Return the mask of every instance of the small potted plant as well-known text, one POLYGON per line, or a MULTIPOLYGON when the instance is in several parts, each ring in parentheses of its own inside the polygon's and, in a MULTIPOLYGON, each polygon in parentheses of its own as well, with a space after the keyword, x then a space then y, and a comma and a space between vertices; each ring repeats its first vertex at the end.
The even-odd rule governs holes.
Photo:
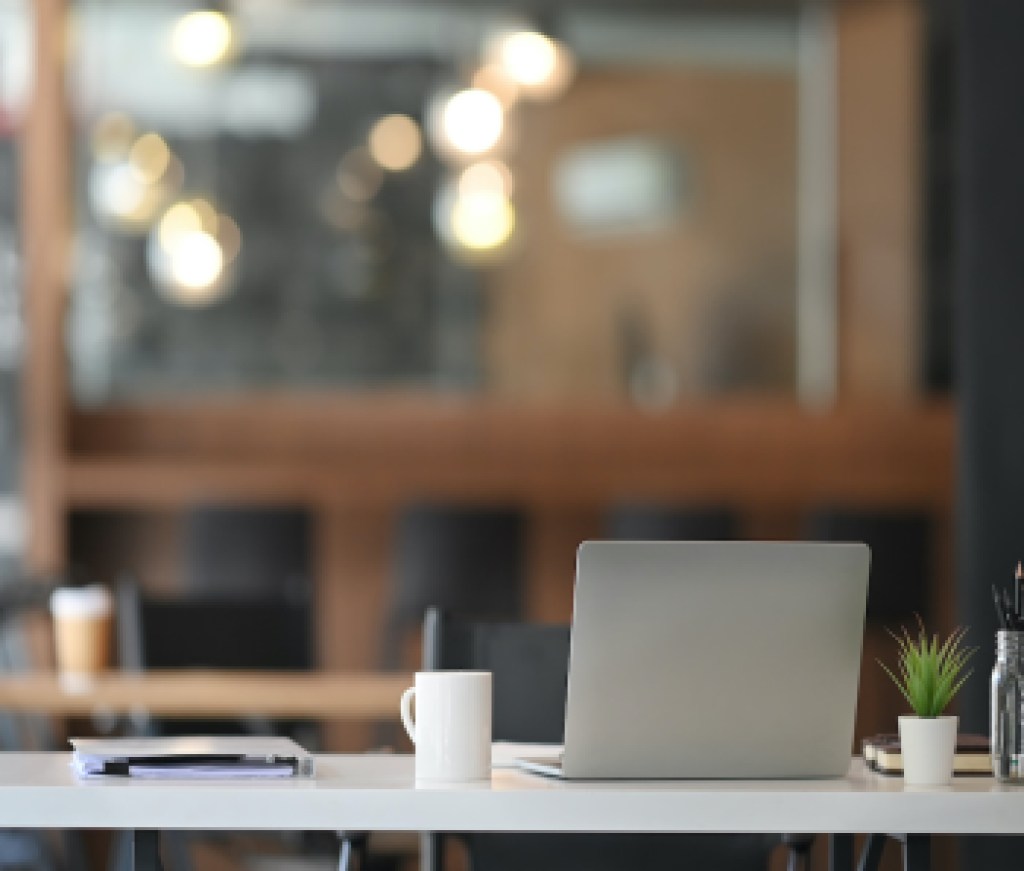
POLYGON ((964 647, 965 628, 957 628, 942 642, 937 635, 929 637, 919 616, 916 639, 904 626, 900 635, 890 632, 898 643, 898 675, 883 663, 879 663, 907 700, 915 714, 898 717, 905 783, 919 785, 947 784, 952 777, 958 722, 957 716, 944 715, 944 711, 971 673, 964 669, 976 649, 964 647))

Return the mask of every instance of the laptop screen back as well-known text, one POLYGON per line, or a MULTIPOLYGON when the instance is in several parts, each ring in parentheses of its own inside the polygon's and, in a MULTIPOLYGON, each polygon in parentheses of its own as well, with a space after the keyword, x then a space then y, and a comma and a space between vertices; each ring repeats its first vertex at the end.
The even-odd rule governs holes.
POLYGON ((864 544, 729 542, 586 542, 579 548, 567 701, 564 770, 566 777, 767 778, 840 776, 847 771, 851 753, 868 581, 869 551, 864 544))

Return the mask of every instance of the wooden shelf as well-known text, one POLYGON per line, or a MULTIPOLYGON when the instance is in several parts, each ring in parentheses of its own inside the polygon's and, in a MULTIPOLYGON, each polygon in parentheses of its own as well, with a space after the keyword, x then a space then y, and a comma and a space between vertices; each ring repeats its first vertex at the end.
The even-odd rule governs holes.
POLYGON ((142 711, 161 717, 228 717, 265 716, 366 721, 397 720, 400 695, 414 680, 408 674, 304 672, 233 672, 198 670, 172 670, 130 674, 112 672, 77 684, 62 683, 52 672, 0 677, 0 707, 6 710, 66 716, 88 716, 100 711, 127 714, 142 711))
POLYGON ((265 400, 227 404, 125 409, 75 414, 72 423, 72 452, 62 480, 67 503, 76 507, 100 506, 171 507, 219 499, 251 503, 390 504, 421 498, 579 505, 634 498, 753 506, 832 504, 949 508, 952 493, 954 432, 952 407, 944 403, 905 407, 850 407, 816 415, 788 403, 746 402, 722 403, 655 414, 629 407, 522 407, 470 402, 429 403, 410 400, 311 401, 265 400))

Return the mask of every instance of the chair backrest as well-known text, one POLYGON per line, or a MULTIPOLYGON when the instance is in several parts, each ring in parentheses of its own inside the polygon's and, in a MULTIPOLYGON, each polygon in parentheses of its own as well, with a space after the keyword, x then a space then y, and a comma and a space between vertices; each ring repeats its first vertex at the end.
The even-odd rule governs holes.
POLYGON ((517 619, 521 612, 525 520, 521 511, 511 507, 437 505, 423 504, 410 507, 400 515, 397 529, 394 610, 418 623, 428 607, 440 607, 479 619, 517 619))
MULTIPOLYGON (((495 741, 560 743, 563 735, 570 634, 568 626, 515 623, 489 623, 461 620, 438 609, 430 609, 425 616, 423 662, 425 669, 479 669, 492 671, 494 703, 492 728, 495 741)), ((673 835, 464 833, 456 835, 467 847, 471 871, 560 871, 582 867, 592 871, 653 871, 671 867, 714 868, 718 871, 766 871, 771 851, 780 841, 773 835, 673 835)), ((427 833, 421 858, 424 871, 439 871, 444 867, 443 852, 447 835, 427 833)))
POLYGON ((493 676, 493 739, 506 741, 560 743, 563 738, 570 633, 568 626, 513 623, 496 623, 462 622, 437 609, 427 611, 424 626, 424 666, 426 670, 469 668, 491 671, 493 676))
MULTIPOLYGON (((203 668, 233 670, 308 670, 315 665, 310 600, 302 597, 196 597, 168 598, 148 596, 134 582, 127 580, 119 584, 117 594, 118 655, 122 669, 137 671, 156 668, 203 668)), ((160 720, 141 714, 133 718, 135 731, 146 734, 174 735, 187 734, 280 734, 292 737, 311 750, 320 745, 316 724, 301 720, 273 721, 252 717, 241 721, 188 719, 160 720)))
POLYGON ((185 514, 184 533, 185 587, 190 593, 218 596, 274 596, 295 588, 308 587, 312 573, 312 535, 309 514, 305 509, 279 506, 269 507, 211 506, 194 507, 185 514))
POLYGON ((307 670, 314 666, 310 603, 307 597, 292 596, 228 597, 190 596, 179 598, 163 598, 146 595, 133 582, 119 584, 117 609, 119 651, 122 667, 134 669, 197 667, 227 669, 307 670))
POLYGON ((931 571, 932 524, 930 518, 923 513, 894 511, 885 512, 827 508, 811 512, 805 524, 808 539, 827 541, 862 541, 869 545, 872 555, 866 618, 868 622, 877 625, 887 625, 908 620, 916 613, 927 619, 929 610, 928 581, 931 571))
POLYGON ((399 517, 396 530, 393 589, 381 638, 380 664, 386 671, 406 667, 409 659, 407 645, 418 633, 428 607, 436 607, 476 619, 513 620, 522 617, 525 520, 522 510, 511 507, 438 504, 423 503, 407 507, 399 517))
POLYGON ((609 538, 619 540, 669 541, 673 540, 716 541, 732 540, 737 538, 738 520, 735 513, 724 507, 694 507, 645 503, 624 503, 611 507, 606 516, 606 533, 609 538))

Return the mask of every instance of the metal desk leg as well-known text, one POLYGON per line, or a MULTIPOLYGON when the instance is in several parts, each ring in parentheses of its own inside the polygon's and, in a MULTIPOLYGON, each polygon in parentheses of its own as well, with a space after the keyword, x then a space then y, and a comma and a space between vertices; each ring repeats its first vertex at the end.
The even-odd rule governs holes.
POLYGON ((135 830, 130 832, 131 856, 130 868, 134 871, 162 871, 159 850, 159 832, 152 830, 135 830))
POLYGON ((903 839, 903 865, 904 871, 930 871, 931 865, 931 836, 927 834, 908 834, 903 839))
POLYGON ((853 834, 828 834, 828 871, 854 871, 854 851, 853 834))

